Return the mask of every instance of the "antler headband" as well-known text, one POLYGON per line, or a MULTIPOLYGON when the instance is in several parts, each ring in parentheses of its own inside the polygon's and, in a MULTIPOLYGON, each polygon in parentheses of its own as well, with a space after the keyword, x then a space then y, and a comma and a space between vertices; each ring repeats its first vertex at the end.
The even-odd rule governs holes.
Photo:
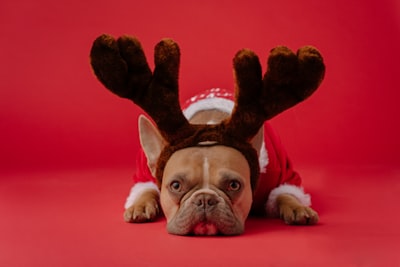
POLYGON ((260 62, 256 54, 248 49, 241 50, 235 55, 233 62, 235 81, 235 105, 231 116, 219 124, 213 125, 198 125, 190 124, 183 114, 179 103, 178 82, 180 58, 180 51, 178 46, 172 39, 164 39, 155 46, 154 58, 155 68, 153 72, 149 68, 144 52, 139 41, 135 37, 125 36, 116 39, 108 35, 101 35, 94 41, 90 55, 92 67, 97 78, 111 91, 121 97, 129 99, 142 108, 155 122, 161 134, 168 144, 161 153, 157 166, 156 177, 160 185, 166 162, 172 154, 178 150, 188 147, 195 146, 204 141, 213 141, 218 144, 232 147, 240 151, 246 158, 250 166, 252 187, 254 190, 259 174, 259 169, 257 153, 250 143, 264 122, 309 97, 318 87, 324 77, 325 67, 321 55, 315 48, 308 46, 301 48, 295 54, 286 47, 280 46, 271 50, 268 62, 268 68, 263 78, 260 62))

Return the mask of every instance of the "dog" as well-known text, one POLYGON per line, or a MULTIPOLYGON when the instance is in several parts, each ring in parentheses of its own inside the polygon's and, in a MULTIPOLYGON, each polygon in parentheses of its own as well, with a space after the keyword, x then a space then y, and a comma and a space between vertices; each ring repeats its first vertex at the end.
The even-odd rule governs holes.
MULTIPOLYGON (((161 190, 157 186, 155 180, 155 166, 165 142, 155 126, 143 114, 139 119, 139 131, 140 141, 145 157, 139 153, 138 167, 139 171, 134 177, 134 184, 126 201, 124 216, 125 221, 135 223, 155 220, 160 212, 159 203, 167 221, 167 229, 169 233, 180 235, 213 235, 217 234, 228 235, 235 235, 243 233, 245 221, 251 211, 256 214, 260 214, 264 211, 271 216, 278 216, 288 224, 316 224, 319 218, 317 213, 311 208, 310 196, 300 187, 301 179, 294 170, 279 140, 267 122, 252 140, 252 145, 258 152, 261 171, 258 187, 253 195, 250 184, 250 171, 246 160, 239 151, 229 147, 206 143, 193 147, 182 149, 173 154, 167 163, 162 181, 161 190)), ((185 103, 186 107, 183 112, 191 124, 217 124, 230 116, 234 105, 232 93, 221 89, 215 88, 193 97, 185 103)))
POLYGON ((171 39, 164 39, 157 44, 154 51, 155 71, 150 69, 140 42, 136 37, 124 36, 117 39, 104 33, 94 41, 90 55, 92 69, 102 84, 114 94, 132 101, 143 109, 153 120, 154 124, 144 116, 139 116, 139 136, 142 149, 139 153, 137 168, 133 186, 125 204, 124 220, 128 222, 139 223, 155 220, 162 211, 166 218, 168 232, 177 235, 238 235, 244 232, 246 219, 250 213, 265 213, 282 218, 287 224, 317 224, 319 215, 311 208, 310 196, 303 191, 300 177, 294 169, 283 147, 267 121, 287 109, 303 101, 313 94, 323 80, 325 69, 322 57, 318 50, 310 46, 301 47, 296 54, 283 45, 270 50, 267 69, 264 75, 257 55, 249 49, 241 49, 233 59, 235 94, 215 88, 192 97, 182 110, 179 102, 178 85, 180 54, 179 46, 171 39))

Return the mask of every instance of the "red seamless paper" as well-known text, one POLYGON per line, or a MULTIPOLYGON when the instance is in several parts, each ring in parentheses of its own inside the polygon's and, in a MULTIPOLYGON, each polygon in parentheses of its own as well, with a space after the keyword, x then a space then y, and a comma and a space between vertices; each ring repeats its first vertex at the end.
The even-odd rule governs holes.
POLYGON ((398 253, 400 241, 398 206, 400 191, 400 143, 399 114, 400 6, 397 0, 367 1, 254 1, 106 1, 5 0, 0 5, 0 33, 3 38, 0 47, 0 231, 0 266, 220 266, 396 266, 400 264, 398 253), (264 71, 269 50, 278 45, 285 45, 294 50, 304 45, 314 45, 321 51, 327 67, 325 79, 319 89, 309 100, 271 120, 272 125, 279 134, 295 166, 302 175, 305 188, 313 197, 313 206, 320 213, 321 223, 314 227, 290 227, 277 220, 250 218, 244 236, 200 238, 170 236, 166 233, 164 219, 148 224, 133 225, 122 222, 122 206, 131 185, 131 177, 135 169, 135 155, 138 148, 137 117, 142 111, 131 103, 108 92, 94 77, 89 64, 89 52, 93 40, 102 33, 136 35, 141 41, 149 62, 153 66, 153 47, 163 37, 172 37, 181 46, 180 96, 183 101, 194 94, 213 87, 233 89, 232 58, 240 48, 250 48, 259 55, 264 71))

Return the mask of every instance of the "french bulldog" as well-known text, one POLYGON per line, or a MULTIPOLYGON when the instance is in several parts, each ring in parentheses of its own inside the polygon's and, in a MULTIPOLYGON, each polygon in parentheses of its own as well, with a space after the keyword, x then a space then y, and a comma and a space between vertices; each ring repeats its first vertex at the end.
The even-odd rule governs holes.
POLYGON ((137 169, 134 179, 134 184, 126 201, 124 215, 125 221, 137 223, 155 220, 162 210, 166 218, 168 233, 180 235, 237 235, 244 232, 246 219, 250 212, 267 214, 281 217, 287 224, 316 224, 319 216, 311 207, 310 196, 303 191, 300 177, 293 167, 282 145, 267 121, 287 109, 301 102, 311 96, 323 80, 325 69, 322 57, 316 48, 309 46, 302 47, 295 53, 286 47, 279 46, 271 50, 267 63, 267 69, 264 75, 257 55, 249 49, 239 50, 233 59, 235 94, 216 88, 192 97, 182 110, 179 101, 179 80, 180 50, 178 44, 171 39, 163 39, 154 48, 154 70, 150 69, 143 49, 138 39, 127 35, 116 38, 104 33, 94 41, 90 55, 92 69, 101 83, 114 94, 132 101, 146 112, 155 124, 143 116, 139 116, 139 134, 142 151, 139 151, 137 169))
MULTIPOLYGON (((166 164, 160 189, 156 185, 154 178, 158 157, 166 144, 155 126, 143 114, 139 119, 139 131, 140 141, 146 160, 138 161, 142 170, 136 176, 137 183, 133 186, 125 205, 124 217, 126 221, 136 223, 154 221, 162 209, 167 221, 167 231, 172 234, 183 235, 237 235, 243 233, 246 219, 251 210, 255 213, 261 213, 265 210, 269 215, 281 217, 287 224, 314 224, 318 222, 318 215, 310 206, 310 196, 304 193, 302 188, 298 186, 300 177, 293 170, 283 148, 267 122, 252 140, 252 144, 258 153, 261 170, 258 188, 253 192, 250 182, 250 169, 246 159, 241 153, 233 148, 207 142, 198 144, 198 146, 181 149, 173 154, 166 164), (146 167, 149 171, 146 177, 146 167), (266 147, 270 148, 270 153, 266 147)), ((231 93, 218 88, 212 89, 192 98, 184 112, 191 124, 217 124, 229 117, 233 107, 233 101, 227 98, 234 98, 231 93)))

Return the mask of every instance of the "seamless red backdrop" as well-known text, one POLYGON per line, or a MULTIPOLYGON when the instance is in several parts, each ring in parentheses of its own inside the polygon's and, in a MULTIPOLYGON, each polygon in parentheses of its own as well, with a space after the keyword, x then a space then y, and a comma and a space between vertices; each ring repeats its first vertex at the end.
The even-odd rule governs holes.
MULTIPOLYGON (((343 215, 352 216, 349 225, 357 227, 360 219, 371 212, 380 218, 391 215, 391 220, 381 219, 377 227, 389 229, 383 234, 369 230, 361 233, 353 242, 368 252, 376 252, 375 248, 364 245, 369 236, 378 243, 399 248, 400 233, 393 227, 400 222, 399 215, 393 215, 394 203, 399 201, 400 134, 399 119, 400 4, 396 0, 364 1, 292 1, 140 1, 50 1, 8 0, 0 3, 0 31, 2 38, 0 53, 0 204, 0 233, 8 233, 5 238, 0 238, 0 265, 19 266, 25 261, 15 256, 16 251, 23 250, 26 262, 38 265, 61 262, 62 249, 56 249, 51 257, 38 257, 38 249, 18 239, 28 230, 34 240, 43 235, 51 239, 52 234, 46 231, 51 224, 53 210, 48 208, 49 203, 85 205, 85 195, 95 194, 100 201, 103 190, 116 197, 105 206, 117 214, 103 213, 105 217, 115 216, 122 240, 126 225, 119 223, 122 203, 130 184, 129 176, 134 170, 134 155, 139 146, 136 122, 140 109, 108 92, 95 78, 90 69, 88 56, 92 41, 101 33, 135 35, 140 39, 151 64, 153 47, 162 37, 173 37, 181 46, 180 90, 182 100, 202 90, 214 87, 233 89, 232 58, 240 48, 250 48, 258 54, 264 67, 270 49, 277 45, 285 45, 294 50, 309 44, 316 46, 324 56, 327 69, 325 80, 312 98, 272 120, 294 162, 305 174, 305 182, 316 196, 315 205, 324 213, 326 224, 342 215, 334 213, 340 204, 348 207, 343 215), (29 229, 16 227, 21 207, 26 207, 34 214, 29 229), (345 187, 342 193, 334 192, 338 185, 345 187), (93 192, 89 185, 93 182, 95 186, 99 191, 93 192), (62 191, 59 195, 51 193, 55 188, 62 191), (31 195, 33 190, 44 190, 39 193, 31 195), (99 169, 110 170, 98 174, 99 169), (108 185, 116 191, 108 192, 108 185), (368 207, 379 209, 369 211, 368 207)), ((94 232, 84 245, 89 248, 84 259, 71 251, 70 264, 94 262, 97 237, 94 232)), ((141 237, 162 233, 157 242, 175 242, 164 235, 163 222, 149 226, 140 225, 141 237)), ((146 261, 135 261, 128 257, 113 261, 116 251, 105 246, 101 251, 109 251, 109 258, 118 265, 133 263, 145 266, 146 261)), ((400 263, 392 251, 386 248, 373 256, 372 263, 379 263, 385 256, 392 263, 400 263)), ((302 229, 298 240, 303 246, 300 261, 307 260, 306 237, 313 228, 302 229)), ((209 241, 190 239, 181 242, 195 249, 209 241)), ((66 214, 81 219, 90 215, 72 208, 66 214)), ((364 254, 333 252, 346 256, 345 260, 363 258, 364 254)), ((328 228, 326 242, 341 242, 328 235, 344 229, 334 230, 328 228)), ((65 230, 69 221, 58 219, 54 226, 65 230)), ((242 244, 260 241, 254 232, 242 244)), ((100 223, 91 231, 108 230, 109 225, 100 223)), ((272 239, 281 245, 287 243, 277 233, 272 239)), ((126 245, 128 241, 115 240, 108 236, 108 241, 126 245)), ((60 231, 57 238, 62 241, 69 233, 60 231)), ((323 234, 325 225, 321 225, 317 233, 323 234)), ((84 223, 72 229, 82 231, 84 223)), ((322 263, 329 246, 319 259, 322 263)), ((143 247, 140 253, 151 254, 143 247)), ((155 249, 166 249, 161 243, 155 249)), ((345 228, 347 232, 350 239, 352 230, 345 228)), ((262 225, 257 220, 250 225, 262 225)), ((134 226, 126 230, 137 232, 134 226)), ((51 242, 42 246, 51 248, 51 242)), ((87 227, 92 227, 87 217, 87 227)), ((284 252, 275 250, 277 256, 284 252)), ((370 221, 369 228, 376 224, 370 221)))
POLYGON ((1 54, 2 61, 0 110, 2 129, 1 169, 41 168, 98 165, 131 164, 133 151, 137 148, 136 119, 139 109, 128 102, 118 99, 106 91, 93 76, 89 66, 88 55, 92 41, 103 32, 115 35, 128 34, 139 36, 151 63, 153 46, 163 37, 172 37, 181 45, 182 63, 180 79, 181 98, 185 99, 192 94, 211 87, 233 88, 231 62, 233 55, 243 47, 251 48, 259 55, 264 67, 269 50, 274 46, 283 44, 295 50, 303 45, 312 44, 320 49, 325 58, 327 69, 326 78, 318 92, 308 101, 274 120, 290 151, 297 160, 348 163, 400 163, 396 154, 399 149, 398 107, 399 13, 398 3, 389 0, 364 3, 341 1, 279 1, 273 4, 265 1, 206 1, 196 4, 190 1, 164 1, 154 2, 114 1, 111 5, 108 1, 62 2, 17 0, 2 2, 1 29, 3 39, 1 54))

